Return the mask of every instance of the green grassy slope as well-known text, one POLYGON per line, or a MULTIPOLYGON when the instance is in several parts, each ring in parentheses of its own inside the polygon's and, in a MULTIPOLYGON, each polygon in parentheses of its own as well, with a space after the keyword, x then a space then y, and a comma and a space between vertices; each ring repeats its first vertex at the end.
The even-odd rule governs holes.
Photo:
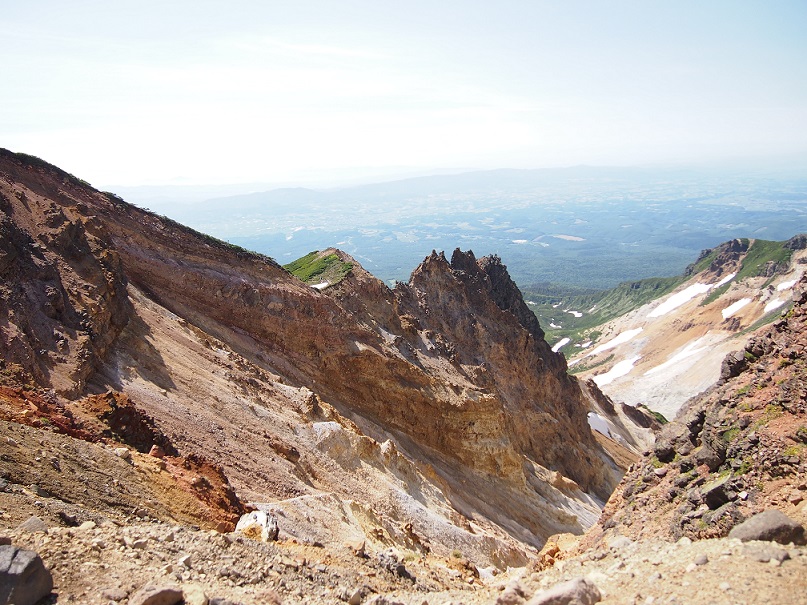
POLYGON ((314 251, 282 267, 304 282, 310 284, 326 281, 331 285, 338 283, 344 279, 350 272, 352 268, 352 264, 341 260, 336 253, 325 254, 318 251, 314 251))

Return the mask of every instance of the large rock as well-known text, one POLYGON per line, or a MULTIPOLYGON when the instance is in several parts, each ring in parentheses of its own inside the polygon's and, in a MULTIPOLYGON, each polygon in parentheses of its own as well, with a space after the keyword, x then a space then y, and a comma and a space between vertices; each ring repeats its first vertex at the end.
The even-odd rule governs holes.
POLYGON ((146 585, 129 598, 129 605, 175 605, 183 601, 183 592, 179 587, 173 586, 166 586, 146 585))
POLYGON ((593 605, 601 600, 601 593, 594 583, 585 578, 577 578, 572 580, 558 584, 547 590, 537 594, 528 603, 528 605, 593 605))
POLYGON ((39 555, 35 552, 10 545, 2 545, 0 549, 0 605, 10 604, 19 605, 32 605, 50 593, 53 587, 53 579, 39 555))
POLYGON ((239 520, 236 526, 236 530, 250 537, 261 540, 265 542, 277 540, 279 530, 276 517, 263 511, 253 511, 242 516, 239 520))
POLYGON ((807 542, 804 527, 778 510, 771 509, 755 515, 732 529, 729 534, 729 538, 735 538, 743 541, 758 540, 777 542, 783 544, 793 543, 803 545, 807 542))

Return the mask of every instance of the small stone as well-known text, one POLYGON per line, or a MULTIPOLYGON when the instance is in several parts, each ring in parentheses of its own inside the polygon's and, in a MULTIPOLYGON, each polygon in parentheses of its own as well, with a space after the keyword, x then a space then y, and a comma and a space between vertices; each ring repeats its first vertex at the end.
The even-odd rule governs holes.
POLYGON ((736 538, 744 542, 754 540, 774 541, 783 544, 792 542, 799 545, 805 544, 805 532, 802 526, 788 517, 780 511, 775 509, 769 509, 750 518, 733 528, 729 534, 729 538, 736 538))
POLYGON ((140 539, 134 540, 131 545, 131 548, 141 550, 145 550, 148 546, 148 539, 144 539, 142 538, 140 539))
POLYGON ((76 529, 83 531, 91 530, 95 528, 96 528, 96 524, 93 520, 89 520, 80 524, 76 529))
POLYGON ((2 545, 0 549, 0 603, 11 603, 19 605, 32 605, 50 593, 53 587, 52 575, 36 552, 9 545, 2 545))
POLYGON ((502 592, 495 601, 495 605, 523 605, 526 595, 526 594, 523 588, 517 580, 513 579, 505 586, 502 592))
POLYGON ((155 444, 150 448, 149 455, 156 458, 161 459, 165 457, 165 452, 161 446, 155 444))
POLYGON ((661 467, 659 468, 655 468, 653 471, 654 475, 658 477, 665 477, 668 471, 667 467, 661 467))
POLYGON ((720 590, 724 591, 728 591, 731 590, 731 584, 728 582, 721 582, 719 586, 720 590))
POLYGON ((706 565, 709 561, 709 560, 706 554, 699 554, 694 560, 695 565, 700 566, 706 565))
POLYGON ((592 582, 585 578, 577 578, 556 585, 551 588, 536 595, 529 601, 528 605, 592 605, 600 601, 602 597, 600 591, 592 582))
POLYGON ((738 497, 740 500, 745 501, 748 499, 749 495, 750 494, 746 491, 741 491, 738 495, 738 497))
POLYGON ((364 592, 362 587, 358 587, 360 588, 355 589, 348 599, 348 605, 360 605, 362 602, 364 596, 364 592))
POLYGON ((37 532, 46 532, 48 528, 47 524, 40 518, 36 516, 31 516, 25 521, 18 525, 17 529, 23 531, 32 533, 37 532))
POLYGON ((180 565, 185 567, 189 569, 192 567, 191 555, 186 554, 179 558, 178 563, 180 565))
POLYGON ((365 554, 365 540, 351 540, 346 542, 346 545, 351 551, 355 556, 363 557, 365 554))
POLYGON ((129 605, 175 605, 183 601, 183 592, 179 587, 173 586, 164 586, 146 585, 129 598, 129 605))
POLYGON ((9 545, 13 544, 12 543, 11 537, 2 535, 1 537, 0 535, 0 546, 9 545))
POLYGON ((690 573, 694 571, 698 567, 694 562, 688 564, 685 569, 685 572, 690 573))
POLYGON ((131 460, 132 455, 130 450, 125 447, 118 447, 113 450, 114 454, 118 457, 124 460, 131 460))
POLYGON ((121 601, 127 598, 128 594, 124 589, 120 588, 110 588, 102 590, 101 594, 102 598, 116 602, 121 601))
POLYGON ((744 554, 753 560, 760 562, 768 562, 771 560, 775 560, 781 563, 791 557, 788 551, 766 543, 761 543, 745 545, 744 554))
POLYGON ((618 536, 608 542, 609 548, 616 551, 622 551, 634 543, 630 538, 623 536, 618 536))
POLYGON ((183 586, 183 596, 185 605, 209 605, 209 600, 202 587, 195 584, 192 584, 183 586))

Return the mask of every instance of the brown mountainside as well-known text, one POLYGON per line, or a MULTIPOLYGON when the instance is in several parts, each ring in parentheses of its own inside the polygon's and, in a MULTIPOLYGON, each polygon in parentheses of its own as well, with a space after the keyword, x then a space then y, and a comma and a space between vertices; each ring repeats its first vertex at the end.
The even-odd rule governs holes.
MULTIPOLYGON (((0 333, 7 379, 18 396, 6 400, 6 420, 44 418, 51 409, 75 435, 94 421, 89 396, 120 392, 184 456, 202 456, 223 471, 243 501, 281 514, 281 533, 325 543, 359 537, 378 549, 390 544, 446 555, 457 549, 480 565, 523 564, 527 552, 557 531, 580 532, 592 523, 622 474, 619 467, 593 436, 586 421, 587 399, 577 381, 566 374, 565 359, 550 350, 536 321, 498 258, 477 258, 457 250, 450 261, 434 253, 415 270, 409 283, 391 290, 355 264, 350 276, 324 292, 304 285, 270 259, 229 246, 105 194, 40 160, 4 151, 0 154, 0 333), (27 387, 9 376, 20 367, 33 378, 27 387), (25 404, 39 391, 49 405, 25 404)), ((139 448, 131 434, 98 429, 94 434, 139 448)))

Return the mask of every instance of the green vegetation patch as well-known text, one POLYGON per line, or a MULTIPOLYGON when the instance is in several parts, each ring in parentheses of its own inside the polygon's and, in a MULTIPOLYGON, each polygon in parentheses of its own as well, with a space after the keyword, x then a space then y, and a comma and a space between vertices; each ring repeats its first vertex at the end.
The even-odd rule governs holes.
POLYGON ((785 247, 785 242, 764 240, 756 239, 753 243, 748 251, 736 278, 738 281, 746 278, 759 276, 763 267, 769 262, 773 262, 777 264, 786 263, 790 260, 793 251, 785 247))
POLYGON ((308 283, 325 280, 332 285, 340 282, 352 271, 352 264, 341 260, 337 253, 323 254, 319 251, 314 251, 282 267, 304 282, 308 283))
POLYGON ((659 412, 653 410, 644 404, 639 403, 637 407, 641 408, 644 411, 656 419, 656 421, 663 425, 668 423, 668 421, 664 415, 659 412))
POLYGON ((537 316, 547 336, 547 341, 551 343, 568 336, 574 344, 595 339, 600 335, 596 328, 610 320, 623 315, 647 303, 671 292, 687 278, 681 276, 650 278, 622 283, 612 289, 602 291, 567 288, 552 284, 544 284, 524 289, 524 298, 531 303, 529 307, 537 316), (581 312, 582 317, 577 317, 565 310, 581 312), (552 328, 553 323, 563 327, 552 328))

